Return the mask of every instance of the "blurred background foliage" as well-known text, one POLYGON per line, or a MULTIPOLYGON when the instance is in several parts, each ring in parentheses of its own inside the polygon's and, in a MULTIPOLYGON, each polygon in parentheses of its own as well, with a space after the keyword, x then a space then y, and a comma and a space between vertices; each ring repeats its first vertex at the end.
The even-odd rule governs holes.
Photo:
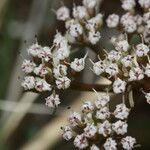
MULTIPOLYGON (((54 115, 51 115, 51 110, 45 107, 44 102, 45 95, 39 95, 41 96, 27 94, 23 92, 20 83, 23 77, 20 66, 23 58, 27 58, 26 48, 30 44, 35 41, 35 34, 38 38, 38 42, 42 45, 50 45, 57 28, 60 32, 64 32, 64 24, 57 21, 55 15, 51 10, 51 8, 56 9, 61 6, 61 0, 0 0, 0 118, 0 150, 16 150, 20 149, 25 150, 43 150, 47 149, 52 150, 69 150, 74 148, 71 144, 64 141, 61 137, 60 127, 66 120, 65 112, 69 113, 70 110, 66 110, 69 105, 76 110, 84 100, 90 100, 94 98, 93 93, 68 90, 61 93, 62 103, 54 115), (26 105, 30 103, 30 106, 26 105)), ((137 106, 132 112, 129 119, 129 133, 137 138, 142 147, 138 149, 146 150, 150 150, 150 106, 147 105, 143 97, 139 93, 135 93, 135 99, 137 102, 137 106)), ((117 12, 115 13, 123 14, 119 6, 120 4, 119 0, 104 0, 100 9, 107 17, 107 14, 117 12)), ((113 34, 117 33, 104 28, 102 35, 102 39, 100 43, 100 47, 109 47, 108 39, 113 34)), ((88 68, 80 75, 80 80, 87 82, 97 82, 97 78, 90 73, 88 68)), ((81 4, 81 0, 63 0, 64 4, 71 8, 73 4, 73 2, 77 4, 81 4)), ((120 101, 120 96, 113 97, 112 105, 120 101)), ((90 51, 90 57, 95 60, 95 55, 90 51)), ((75 56, 81 56, 83 53, 76 53, 75 56)))

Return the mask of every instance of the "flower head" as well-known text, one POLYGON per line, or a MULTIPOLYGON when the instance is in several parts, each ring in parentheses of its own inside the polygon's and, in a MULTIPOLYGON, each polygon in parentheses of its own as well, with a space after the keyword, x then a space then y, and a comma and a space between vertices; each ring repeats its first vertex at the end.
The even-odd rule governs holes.
POLYGON ((51 95, 45 99, 46 101, 45 105, 49 107, 53 108, 57 107, 60 103, 59 95, 55 94, 53 94, 51 95))
POLYGON ((108 27, 111 28, 117 27, 119 23, 119 16, 115 14, 110 14, 112 15, 109 15, 106 21, 108 27))
POLYGON ((64 21, 68 19, 69 19, 70 15, 69 13, 69 9, 65 6, 60 7, 57 11, 56 14, 58 20, 64 21))
POLYGON ((126 105, 122 103, 122 104, 117 105, 115 111, 114 112, 114 116, 119 119, 123 120, 127 118, 129 114, 130 110, 130 109, 126 107, 126 105))
POLYGON ((128 136, 126 137, 121 140, 122 145, 125 150, 129 150, 133 149, 136 142, 136 139, 130 136, 128 136))
POLYGON ((105 150, 117 150, 117 146, 116 148, 117 144, 116 141, 111 138, 108 138, 104 144, 104 146, 105 150))
POLYGON ((119 78, 118 78, 114 81, 113 85, 113 89, 114 93, 121 93, 125 91, 126 87, 126 85, 127 83, 119 78))

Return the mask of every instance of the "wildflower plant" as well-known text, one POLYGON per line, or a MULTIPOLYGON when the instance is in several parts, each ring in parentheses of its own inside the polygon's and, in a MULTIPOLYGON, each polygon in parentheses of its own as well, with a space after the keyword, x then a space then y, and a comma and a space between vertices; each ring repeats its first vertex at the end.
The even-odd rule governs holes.
MULTIPOLYGON (((122 94, 122 103, 116 105, 116 107, 113 111, 109 104, 111 100, 109 93, 99 94, 95 87, 93 84, 89 86, 89 91, 93 89, 97 96, 95 102, 87 101, 82 105, 81 113, 76 112, 72 112, 68 119, 69 124, 65 126, 62 126, 63 136, 64 140, 73 140, 74 146, 79 149, 83 149, 98 150, 102 149, 109 150, 114 150, 121 149, 130 150, 135 148, 137 143, 136 139, 128 134, 128 118, 130 111, 136 102, 134 98, 134 90, 140 92, 145 95, 146 100, 150 105, 150 90, 149 86, 150 68, 150 50, 149 46, 150 38, 150 0, 121 0, 121 6, 125 13, 122 15, 114 13, 106 16, 99 11, 99 6, 101 2, 103 3, 106 1, 98 0, 83 0, 81 5, 77 6, 75 3, 70 11, 64 4, 58 9, 54 11, 58 20, 64 22, 65 30, 66 28, 64 35, 57 30, 52 45, 49 47, 43 47, 37 42, 30 46, 27 51, 31 58, 30 60, 23 60, 22 69, 26 75, 22 83, 23 88, 27 91, 43 92, 47 91, 51 94, 45 99, 47 107, 56 108, 60 103, 59 92, 73 86, 72 82, 76 82, 74 73, 79 74, 78 73, 83 71, 89 59, 93 67, 89 68, 96 76, 108 78, 112 84, 107 88, 115 94, 122 94), (99 53, 98 43, 100 43, 102 27, 106 24, 110 31, 113 27, 119 34, 111 37, 110 42, 112 46, 112 50, 101 49, 99 53), (93 61, 88 54, 88 50, 82 58, 78 58, 70 59, 74 46, 78 48, 82 45, 84 48, 89 47, 96 53, 98 61, 93 61), (139 8, 141 10, 139 14, 137 13, 139 8), (134 40, 135 36, 138 40, 138 42, 134 40)), ((100 86, 97 89, 106 89, 100 86)))

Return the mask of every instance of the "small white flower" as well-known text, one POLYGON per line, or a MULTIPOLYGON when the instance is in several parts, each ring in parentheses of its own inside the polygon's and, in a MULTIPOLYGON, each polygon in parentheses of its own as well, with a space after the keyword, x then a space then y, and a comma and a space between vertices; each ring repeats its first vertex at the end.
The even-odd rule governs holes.
POLYGON ((135 5, 136 5, 135 0, 122 0, 122 8, 127 11, 131 11, 130 10, 134 9, 135 5))
POLYGON ((120 21, 123 26, 125 31, 129 33, 134 33, 132 32, 136 31, 137 27, 137 21, 135 17, 136 16, 130 15, 132 14, 128 12, 127 14, 126 12, 126 14, 122 16, 120 21))
POLYGON ((147 12, 143 14, 143 20, 146 24, 148 20, 149 22, 150 18, 150 12, 147 12))
POLYGON ((74 71, 78 72, 82 71, 85 67, 85 60, 87 56, 87 54, 83 57, 85 58, 77 59, 79 58, 75 58, 73 62, 71 62, 70 66, 74 71))
POLYGON ((96 118, 99 119, 104 120, 109 118, 111 113, 109 112, 109 108, 108 107, 104 107, 102 108, 96 112, 96 118))
POLYGON ((27 76, 25 77, 24 78, 24 79, 21 84, 25 91, 26 90, 30 90, 34 88, 35 86, 35 78, 32 76, 27 76))
POLYGON ((118 61, 121 57, 121 53, 117 51, 113 50, 111 50, 108 54, 107 58, 111 61, 115 61, 113 60, 118 61))
POLYGON ((136 67, 132 68, 129 72, 129 78, 130 76, 129 81, 142 80, 144 78, 144 74, 143 70, 138 67, 136 67))
POLYGON ((82 111, 88 113, 94 110, 94 106, 93 105, 90 101, 88 101, 84 102, 84 104, 82 106, 82 111))
POLYGON ((84 128, 84 133, 85 137, 90 138, 94 137, 97 131, 97 127, 95 126, 93 125, 95 124, 89 124, 85 127, 87 128, 84 128))
POLYGON ((42 77, 46 75, 47 73, 48 75, 48 71, 46 66, 44 65, 46 64, 41 64, 37 67, 35 67, 34 72, 37 76, 38 75, 42 77))
POLYGON ((150 0, 138 0, 138 2, 140 5, 142 7, 146 9, 149 9, 150 7, 150 0))
POLYGON ((71 25, 75 24, 76 22, 76 20, 74 19, 70 19, 66 21, 65 24, 66 29, 69 29, 71 25))
POLYGON ((70 46, 68 44, 68 39, 67 41, 66 37, 62 36, 60 32, 57 32, 57 33, 54 38, 53 43, 55 48, 53 52, 53 59, 55 57, 60 60, 63 60, 69 56, 70 52, 70 46))
POLYGON ((108 27, 111 28, 117 27, 119 23, 119 16, 115 14, 110 14, 112 15, 109 15, 106 21, 108 27))
POLYGON ((65 65, 60 64, 56 66, 56 68, 55 66, 53 70, 54 76, 55 78, 59 78, 60 77, 68 75, 67 74, 67 66, 65 65))
POLYGON ((95 63, 91 62, 93 63, 93 71, 96 75, 100 75, 101 74, 105 71, 104 62, 103 61, 99 61, 95 63))
POLYGON ((113 85, 113 89, 114 93, 118 94, 119 93, 123 93, 125 91, 126 87, 126 85, 127 83, 119 78, 118 78, 114 81, 113 85))
POLYGON ((56 13, 57 19, 63 21, 67 21, 65 20, 69 19, 70 15, 69 13, 69 9, 65 6, 63 6, 59 8, 56 13))
POLYGON ((88 37, 89 42, 94 45, 95 44, 100 40, 101 36, 99 31, 90 31, 88 37))
POLYGON ((100 150, 99 146, 98 148, 94 143, 90 148, 90 150, 100 150))
POLYGON ((73 10, 73 14, 74 18, 80 19, 87 18, 88 17, 88 13, 86 8, 83 6, 74 6, 73 10))
POLYGON ((76 147, 80 149, 86 149, 84 148, 88 147, 88 141, 86 137, 85 138, 84 134, 80 134, 82 135, 77 135, 74 140, 74 143, 75 147, 76 147))
POLYGON ((147 101, 148 104, 150 104, 150 93, 145 93, 145 97, 147 101))
POLYGON ((117 105, 115 111, 114 112, 114 116, 118 119, 124 120, 122 119, 127 119, 128 115, 129 115, 130 109, 127 108, 125 104, 122 103, 122 104, 117 105))
POLYGON ((63 134, 63 138, 68 141, 68 140, 72 139, 73 135, 73 133, 72 129, 68 126, 64 126, 63 128, 62 126, 63 134))
POLYGON ((129 55, 126 56, 121 59, 121 63, 126 67, 128 67, 132 65, 133 60, 133 56, 129 55))
POLYGON ((104 135, 102 136, 106 137, 111 134, 112 130, 112 127, 108 120, 105 121, 101 124, 99 124, 98 133, 104 135))
POLYGON ((59 32, 57 32, 54 37, 53 43, 55 47, 59 48, 62 47, 66 47, 68 43, 67 39, 65 38, 67 37, 61 36, 63 35, 59 32))
POLYGON ((57 78, 56 83, 58 89, 65 89, 69 88, 71 81, 68 77, 65 76, 57 78))
POLYGON ((76 112, 74 112, 69 116, 68 120, 71 126, 75 127, 76 126, 80 124, 82 120, 81 119, 81 114, 76 112))
POLYGON ((45 80, 40 78, 36 78, 35 87, 36 90, 40 92, 47 91, 51 91, 51 89, 52 89, 50 84, 48 84, 45 80))
POLYGON ((45 62, 48 62, 52 57, 51 48, 47 47, 43 47, 42 51, 40 52, 38 56, 40 57, 38 58, 42 58, 45 62))
POLYGON ((134 16, 130 15, 132 14, 128 12, 129 13, 125 13, 124 16, 123 14, 120 21, 122 25, 126 25, 130 20, 134 20, 134 16))
POLYGON ((27 50, 30 55, 34 57, 38 57, 41 52, 43 49, 40 45, 37 44, 39 43, 34 43, 36 44, 31 45, 27 50))
POLYGON ((23 62, 23 63, 21 67, 24 73, 25 72, 27 74, 31 73, 32 71, 33 73, 34 67, 35 69, 36 64, 30 60, 26 60, 26 58, 23 62))
POLYGON ((67 47, 62 47, 58 49, 54 52, 54 57, 55 57, 60 60, 64 60, 64 59, 69 57, 70 51, 70 47, 69 46, 67 47))
POLYGON ((116 144, 117 145, 116 141, 111 138, 107 138, 106 142, 104 144, 104 149, 107 150, 117 150, 116 144))
POLYGON ((69 30, 69 32, 71 36, 76 38, 82 34, 83 32, 83 28, 80 23, 74 23, 76 24, 71 24, 69 30))
POLYGON ((124 23, 124 28, 126 32, 131 33, 135 32, 137 28, 137 25, 135 21, 133 20, 128 20, 128 21, 125 25, 124 23))
POLYGON ((149 78, 150 76, 150 64, 147 64, 145 68, 145 73, 149 78))
POLYGON ((136 54, 139 58, 140 57, 147 55, 149 51, 150 51, 148 46, 144 44, 140 43, 142 44, 138 44, 136 47, 136 54))
POLYGON ((143 17, 141 15, 137 14, 138 15, 134 16, 135 21, 138 26, 141 26, 143 22, 143 17))
POLYGON ((127 127, 128 127, 127 123, 120 120, 112 124, 112 129, 117 133, 115 134, 121 135, 125 135, 123 134, 127 133, 127 127))
POLYGON ((86 7, 91 9, 95 7, 97 3, 97 0, 83 0, 83 5, 86 7))
POLYGON ((133 149, 135 144, 136 144, 136 139, 130 136, 128 136, 124 138, 121 140, 121 143, 124 149, 127 150, 132 150, 133 149))
POLYGON ((114 76, 114 75, 118 74, 119 71, 118 66, 116 63, 112 63, 110 62, 105 69, 105 72, 109 74, 110 76, 114 76))
POLYGON ((128 50, 130 46, 127 40, 121 40, 117 42, 116 41, 115 49, 122 52, 123 50, 124 52, 128 51, 128 50))
POLYGON ((45 99, 46 101, 45 105, 49 107, 53 108, 57 107, 60 103, 59 95, 55 94, 53 94, 51 95, 45 99))
POLYGON ((94 31, 93 32, 97 30, 98 27, 102 25, 103 21, 103 15, 100 13, 98 14, 94 17, 88 20, 87 20, 86 24, 86 28, 90 31, 94 31))
POLYGON ((95 102, 96 107, 100 109, 101 108, 106 106, 110 100, 110 96, 107 94, 99 94, 99 96, 98 96, 96 101, 95 102))
MULTIPOLYGON (((92 122, 93 122, 93 118, 92 114, 93 116, 92 112, 91 112, 84 114, 83 120, 84 122, 84 124, 88 124, 92 122)), ((84 113, 84 112, 83 111, 83 113, 84 113)))

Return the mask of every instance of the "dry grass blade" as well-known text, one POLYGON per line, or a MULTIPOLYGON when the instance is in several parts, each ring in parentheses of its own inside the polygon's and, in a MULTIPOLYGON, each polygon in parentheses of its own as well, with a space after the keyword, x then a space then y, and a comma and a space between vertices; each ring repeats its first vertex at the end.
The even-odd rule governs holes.
POLYGON ((5 9, 6 11, 6 5, 7 7, 8 0, 0 0, 0 28, 2 23, 3 18, 4 14, 3 16, 5 9))
POLYGON ((18 126, 26 114, 33 103, 33 102, 38 96, 38 94, 29 92, 28 92, 24 94, 21 99, 17 106, 14 109, 14 111, 4 123, 4 124, 1 135, 1 140, 4 141, 8 139, 8 138, 18 126), (28 105, 24 105, 25 101, 27 104, 28 105), (20 109, 23 110, 19 112, 20 109), (18 112, 20 113, 17 113, 18 112))
MULTIPOLYGON (((29 104, 30 106, 30 102, 22 102, 22 106, 24 106, 19 108, 21 109, 15 109, 19 102, 4 100, 0 100, 0 110, 5 111, 11 112, 11 113, 15 112, 16 113, 20 113, 24 112, 24 107, 28 107, 29 104)), ((36 114, 45 115, 49 115, 51 113, 52 115, 53 111, 54 110, 50 110, 47 106, 46 108, 44 104, 43 106, 43 102, 42 104, 37 104, 36 103, 32 104, 32 105, 28 111, 28 113, 36 114)))

